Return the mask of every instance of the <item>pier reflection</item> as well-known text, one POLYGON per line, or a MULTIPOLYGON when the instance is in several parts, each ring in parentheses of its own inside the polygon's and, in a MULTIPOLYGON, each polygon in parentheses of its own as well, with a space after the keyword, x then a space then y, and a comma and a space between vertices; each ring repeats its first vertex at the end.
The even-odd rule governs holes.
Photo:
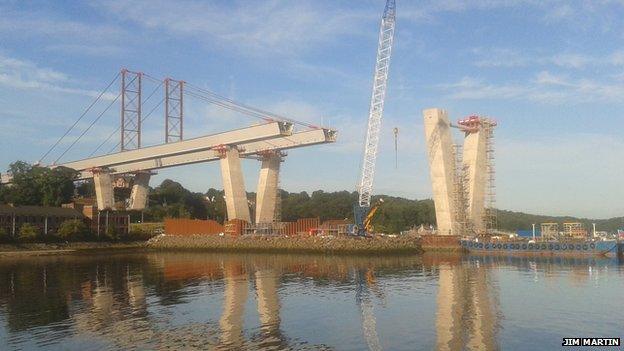
POLYGON ((497 335, 500 315, 498 300, 498 290, 491 276, 490 271, 483 263, 477 260, 467 261, 461 257, 445 256, 438 256, 431 260, 438 269, 438 286, 436 324, 437 336, 436 346, 437 350, 498 350, 497 335))
POLYGON ((499 276, 511 268, 547 282, 563 277, 578 285, 588 284, 589 279, 608 274, 622 274, 622 270, 613 268, 613 261, 593 259, 434 255, 386 257, 341 257, 285 255, 238 255, 163 253, 138 253, 133 255, 40 257, 0 259, 0 337, 1 348, 50 348, 61 343, 69 348, 96 349, 174 349, 184 344, 184 349, 216 349, 221 350, 260 349, 279 350, 290 349, 367 348, 373 350, 410 348, 391 337, 397 327, 425 320, 420 328, 430 328, 431 332, 414 329, 415 336, 407 335, 426 349, 451 350, 498 350, 503 313, 499 301, 499 276), (314 304, 332 304, 331 316, 307 316, 298 312, 298 307, 314 311, 314 304), (343 337, 349 344, 325 345, 325 340, 334 333, 349 331, 343 337), (309 331, 291 327, 293 319, 310 320, 309 331), (322 318, 336 319, 341 331, 327 330, 322 318), (401 301, 401 305, 389 316, 394 301, 401 301), (302 306, 291 306, 293 294, 302 306), (433 313, 425 314, 427 305, 435 306, 433 313), (290 300, 287 316, 283 310, 290 300), (311 291, 325 296, 315 298, 311 291), (285 328, 285 318, 291 321, 285 328), (427 335, 436 336, 429 341, 427 335))

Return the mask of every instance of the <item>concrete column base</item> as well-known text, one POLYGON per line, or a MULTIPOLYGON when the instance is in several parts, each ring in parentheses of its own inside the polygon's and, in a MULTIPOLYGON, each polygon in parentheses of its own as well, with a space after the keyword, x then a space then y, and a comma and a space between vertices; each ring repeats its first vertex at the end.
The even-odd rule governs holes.
POLYGON ((239 219, 251 222, 250 212, 247 199, 240 159, 239 151, 236 147, 226 146, 222 153, 220 163, 227 210, 228 220, 239 219))
POLYGON ((130 197, 129 210, 136 210, 138 211, 143 210, 147 207, 149 192, 149 182, 151 175, 149 172, 140 172, 135 175, 130 197))
POLYGON ((95 189, 98 210, 114 210, 114 203, 115 205, 113 186, 112 171, 108 169, 104 168, 93 169, 93 174, 95 189))
POLYGON ((256 223, 267 223, 274 222, 276 218, 276 207, 278 199, 278 186, 280 166, 282 159, 281 155, 278 153, 271 153, 263 157, 258 183, 256 201, 256 223))

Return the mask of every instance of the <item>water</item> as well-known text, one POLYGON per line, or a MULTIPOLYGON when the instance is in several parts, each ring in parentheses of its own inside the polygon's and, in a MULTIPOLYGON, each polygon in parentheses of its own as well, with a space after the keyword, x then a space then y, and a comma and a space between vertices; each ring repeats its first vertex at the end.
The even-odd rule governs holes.
POLYGON ((410 256, 361 258, 289 255, 245 255, 194 253, 143 253, 128 254, 13 258, 0 258, 0 350, 173 350, 238 349, 437 350, 536 350, 561 348, 562 337, 624 337, 624 315, 622 295, 624 291, 624 267, 614 259, 566 259, 500 258, 469 256, 410 256))

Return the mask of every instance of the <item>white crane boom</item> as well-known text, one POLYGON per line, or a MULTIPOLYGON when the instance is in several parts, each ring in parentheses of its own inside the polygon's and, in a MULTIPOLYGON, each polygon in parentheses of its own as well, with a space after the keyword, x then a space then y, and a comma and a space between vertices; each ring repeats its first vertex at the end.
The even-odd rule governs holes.
POLYGON ((364 154, 361 177, 358 187, 359 197, 359 206, 367 208, 370 207, 374 175, 381 123, 383 113, 385 96, 386 92, 389 67, 394 36, 396 7, 395 6, 395 0, 387 0, 381 23, 373 86, 373 90, 371 99, 364 154))

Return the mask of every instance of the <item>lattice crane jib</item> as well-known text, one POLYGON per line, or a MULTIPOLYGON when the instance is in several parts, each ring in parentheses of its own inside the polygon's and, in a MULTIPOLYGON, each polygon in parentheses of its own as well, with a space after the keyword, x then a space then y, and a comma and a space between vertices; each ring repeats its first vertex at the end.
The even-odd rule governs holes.
POLYGON ((361 180, 358 186, 359 198, 359 207, 370 208, 376 160, 379 141, 380 130, 383 113, 387 84, 389 67, 394 36, 395 26, 396 9, 394 0, 387 0, 381 23, 373 85, 369 114, 363 161, 362 166, 361 180))

